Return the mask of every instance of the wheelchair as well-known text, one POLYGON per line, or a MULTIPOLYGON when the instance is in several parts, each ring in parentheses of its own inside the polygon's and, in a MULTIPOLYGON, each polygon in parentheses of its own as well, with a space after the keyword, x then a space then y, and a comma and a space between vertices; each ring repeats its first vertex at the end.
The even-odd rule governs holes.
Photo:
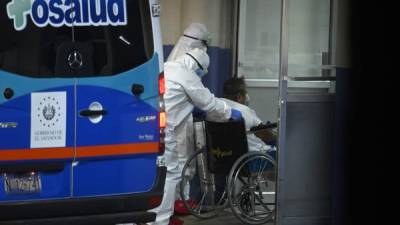
MULTIPOLYGON (((244 121, 215 122, 199 120, 194 122, 195 136, 195 152, 189 157, 182 170, 182 179, 180 185, 180 197, 189 213, 201 219, 206 219, 214 217, 229 207, 234 215, 245 224, 262 224, 273 221, 275 217, 275 207, 276 203, 275 186, 277 166, 273 155, 277 151, 263 152, 249 152, 246 133, 251 132, 260 137, 266 134, 271 134, 271 130, 276 127, 276 123, 263 125, 246 132, 244 121)), ((270 136, 266 143, 274 147, 276 138, 270 136)))

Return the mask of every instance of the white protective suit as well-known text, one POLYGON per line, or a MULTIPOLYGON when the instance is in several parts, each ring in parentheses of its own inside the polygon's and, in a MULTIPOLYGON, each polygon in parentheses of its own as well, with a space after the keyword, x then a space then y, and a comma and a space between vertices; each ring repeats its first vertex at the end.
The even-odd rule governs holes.
POLYGON ((173 61, 187 52, 193 49, 198 48, 206 51, 207 49, 206 45, 204 43, 205 41, 208 45, 210 42, 210 35, 207 29, 204 24, 198 23, 192 23, 184 30, 183 34, 179 39, 170 54, 167 59, 167 62, 173 61))
MULTIPOLYGON (((188 155, 187 151, 193 151, 193 143, 187 143, 187 137, 193 137, 193 124, 192 111, 195 106, 209 114, 218 121, 227 121, 231 116, 231 108, 223 101, 215 97, 202 83, 200 77, 196 75, 194 71, 199 67, 196 61, 185 53, 183 56, 179 57, 174 61, 165 63, 164 70, 166 86, 166 91, 164 97, 167 116, 167 122, 165 143, 166 145, 165 154, 165 160, 167 168, 167 175, 165 184, 164 195, 161 205, 157 208, 150 211, 157 212, 156 225, 168 225, 170 216, 173 214, 176 187, 181 179, 181 171, 186 160, 179 160, 179 151, 186 151, 186 155, 188 155)), ((205 51, 198 49, 187 52, 197 59, 204 69, 208 68, 209 62, 209 58, 205 51)))
MULTIPOLYGON (((187 52, 196 48, 206 51, 208 47, 204 44, 210 44, 210 34, 207 29, 205 25, 200 23, 191 23, 184 31, 182 35, 177 42, 168 57, 167 62, 175 61, 179 57, 183 55, 187 52)), ((177 139, 178 150, 179 158, 179 162, 180 170, 182 170, 185 163, 193 150, 192 149, 194 145, 193 135, 188 135, 185 137, 181 137, 177 139), (188 151, 187 148, 191 148, 188 151)), ((187 121, 186 125, 180 129, 184 132, 191 134, 194 132, 193 129, 193 125, 192 121, 187 121)), ((176 199, 180 198, 179 184, 176 191, 176 199)), ((193 118, 190 117, 189 120, 193 118)))

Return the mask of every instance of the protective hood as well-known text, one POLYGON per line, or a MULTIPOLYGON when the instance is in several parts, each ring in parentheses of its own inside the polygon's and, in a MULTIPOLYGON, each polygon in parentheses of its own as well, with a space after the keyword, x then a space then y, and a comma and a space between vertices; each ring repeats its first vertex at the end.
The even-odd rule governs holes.
POLYGON ((197 39, 207 41, 209 41, 210 37, 210 34, 207 29, 205 25, 200 23, 193 23, 190 25, 184 30, 183 35, 184 36, 190 37, 193 39, 197 39))
POLYGON ((167 62, 176 60, 178 57, 191 50, 195 48, 199 48, 204 50, 205 52, 207 49, 205 45, 204 45, 202 40, 207 41, 209 41, 210 37, 210 35, 205 25, 198 23, 192 23, 192 24, 188 26, 185 30, 183 34, 179 39, 175 46, 168 57, 167 62))
POLYGON ((181 64, 183 68, 187 69, 191 71, 195 71, 198 69, 200 69, 206 72, 208 69, 210 62, 209 56, 208 55, 205 51, 201 49, 196 48, 192 50, 187 52, 182 56, 177 59, 176 62, 181 64))

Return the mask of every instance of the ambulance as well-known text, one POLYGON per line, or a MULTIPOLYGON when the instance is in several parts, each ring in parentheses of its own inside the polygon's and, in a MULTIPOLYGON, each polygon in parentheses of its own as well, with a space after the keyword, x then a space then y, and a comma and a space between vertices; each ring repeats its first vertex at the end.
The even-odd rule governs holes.
POLYGON ((0 0, 0 224, 111 224, 131 222, 136 223, 154 221, 156 214, 147 211, 158 206, 162 199, 166 170, 163 157, 164 147, 165 110, 163 98, 164 91, 163 60, 160 25, 160 6, 157 0, 0 0))

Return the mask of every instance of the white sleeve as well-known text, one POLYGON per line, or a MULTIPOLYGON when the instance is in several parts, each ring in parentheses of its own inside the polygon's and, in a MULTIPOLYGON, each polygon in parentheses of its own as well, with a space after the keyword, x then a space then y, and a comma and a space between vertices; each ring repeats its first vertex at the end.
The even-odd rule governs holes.
POLYGON ((210 92, 208 88, 204 87, 200 79, 196 77, 198 79, 186 80, 186 85, 183 85, 185 91, 191 100, 193 105, 204 111, 208 114, 212 115, 213 118, 218 118, 221 120, 228 120, 231 116, 231 107, 229 106, 223 101, 217 98, 210 92))
POLYGON ((249 113, 251 116, 251 121, 248 121, 252 124, 250 125, 251 127, 260 125, 262 122, 263 121, 259 118, 254 110, 249 108, 250 110, 249 109, 249 113))

